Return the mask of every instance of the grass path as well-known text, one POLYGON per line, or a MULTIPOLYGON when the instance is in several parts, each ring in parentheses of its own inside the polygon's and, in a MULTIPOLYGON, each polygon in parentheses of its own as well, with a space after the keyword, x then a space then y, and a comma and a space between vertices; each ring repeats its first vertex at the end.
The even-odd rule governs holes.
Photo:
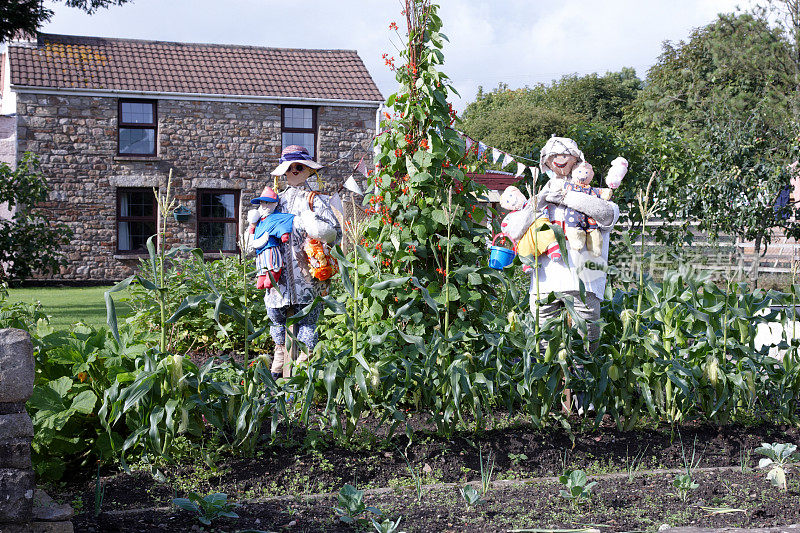
MULTIPOLYGON (((95 287, 53 287, 15 288, 9 289, 8 303, 22 302, 33 303, 37 301, 41 302, 44 312, 51 317, 51 326, 57 329, 63 329, 77 322, 83 322, 96 328, 106 324, 106 311, 104 297, 104 292, 111 286, 97 286, 95 287)), ((117 314, 120 318, 126 316, 130 311, 130 307, 124 302, 120 302, 119 294, 124 294, 117 292, 115 300, 117 314)))

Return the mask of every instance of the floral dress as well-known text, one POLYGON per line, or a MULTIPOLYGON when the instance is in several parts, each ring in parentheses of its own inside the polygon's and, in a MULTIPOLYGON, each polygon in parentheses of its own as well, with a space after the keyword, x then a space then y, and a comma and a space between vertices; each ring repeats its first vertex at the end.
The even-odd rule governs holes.
MULTIPOLYGON (((319 281, 311 276, 308 269, 308 260, 303 248, 306 233, 295 223, 289 241, 279 244, 284 261, 284 270, 276 285, 266 293, 264 299, 266 307, 273 308, 307 304, 313 301, 316 296, 327 293, 330 281, 319 281)), ((310 190, 306 187, 290 187, 280 194, 275 213, 286 213, 294 215, 296 222, 304 211, 309 211, 308 200, 310 190)), ((313 211, 317 219, 337 229, 335 243, 341 242, 342 230, 327 197, 317 195, 313 202, 313 211)))

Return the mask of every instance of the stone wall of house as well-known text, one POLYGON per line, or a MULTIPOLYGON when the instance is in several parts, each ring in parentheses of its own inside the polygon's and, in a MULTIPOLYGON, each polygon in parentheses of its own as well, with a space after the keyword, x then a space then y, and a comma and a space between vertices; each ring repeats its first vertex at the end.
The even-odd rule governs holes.
POLYGON ((16 149, 16 117, 12 116, 0 115, 0 163, 5 163, 13 167, 15 165, 16 149))
MULTIPOLYGON (((40 276, 44 278, 67 280, 118 280, 130 275, 139 259, 116 254, 116 190, 120 187, 164 187, 169 171, 173 169, 173 191, 178 202, 193 213, 188 222, 180 223, 171 220, 167 227, 167 245, 182 244, 196 246, 196 189, 232 189, 240 191, 240 224, 244 225, 250 199, 259 193, 265 184, 272 184, 270 173, 277 163, 281 151, 280 106, 268 104, 171 100, 158 100, 158 156, 146 159, 117 156, 117 99, 108 97, 66 96, 19 94, 17 100, 17 122, 18 156, 28 150, 39 155, 43 171, 52 186, 49 202, 42 206, 51 211, 54 220, 67 223, 75 234, 65 251, 69 264, 58 273, 40 276)), ((376 109, 327 106, 318 108, 318 161, 331 166, 322 174, 330 190, 350 175, 353 167, 363 155, 371 158, 376 109)))

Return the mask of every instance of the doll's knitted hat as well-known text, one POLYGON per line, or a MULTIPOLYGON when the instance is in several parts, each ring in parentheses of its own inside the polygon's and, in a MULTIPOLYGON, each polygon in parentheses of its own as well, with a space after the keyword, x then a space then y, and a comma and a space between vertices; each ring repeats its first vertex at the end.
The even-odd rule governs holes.
POLYGON ((558 137, 554 136, 549 139, 541 150, 539 166, 542 173, 546 173, 546 163, 549 158, 558 155, 571 155, 577 158, 578 162, 585 162, 583 153, 578 147, 576 142, 572 138, 558 137))
POLYGON ((274 190, 270 187, 266 186, 262 192, 261 196, 256 198, 251 199, 251 204, 257 205, 261 202, 278 202, 278 197, 274 190))

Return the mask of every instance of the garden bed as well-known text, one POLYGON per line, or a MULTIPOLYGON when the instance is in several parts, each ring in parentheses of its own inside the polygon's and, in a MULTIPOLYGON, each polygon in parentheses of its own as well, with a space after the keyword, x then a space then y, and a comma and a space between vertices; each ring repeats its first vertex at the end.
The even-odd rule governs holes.
POLYGON ((169 507, 172 498, 194 491, 203 495, 218 492, 226 493, 231 501, 247 503, 237 510, 241 518, 216 520, 213 527, 225 531, 252 529, 271 531, 292 524, 287 531, 347 531, 353 528, 338 521, 332 509, 336 504, 335 493, 346 483, 367 491, 364 502, 381 510, 389 517, 403 516, 400 531, 503 531, 516 528, 580 528, 593 523, 602 531, 656 530, 661 524, 756 527, 800 522, 800 492, 797 475, 789 473, 789 490, 784 493, 771 486, 757 466, 759 456, 753 452, 762 442, 800 443, 798 428, 765 426, 703 426, 661 427, 622 433, 610 427, 575 434, 574 446, 566 432, 533 430, 522 422, 504 419, 502 428, 480 433, 461 433, 447 439, 416 432, 414 442, 396 436, 388 443, 379 439, 368 421, 346 447, 332 442, 326 434, 296 429, 273 443, 264 442, 254 457, 218 456, 193 451, 174 465, 158 464, 166 480, 158 483, 144 464, 133 465, 133 474, 111 473, 101 476, 106 488, 101 516, 93 517, 95 478, 76 480, 57 490, 57 497, 81 508, 75 522, 77 531, 185 531, 200 523, 190 513, 169 507), (599 479, 590 502, 575 508, 558 494, 562 486, 555 478, 566 469, 580 469, 599 479), (467 508, 459 490, 468 482, 481 481, 481 458, 486 465, 490 454, 495 463, 492 488, 485 497, 486 503, 467 508), (677 498, 672 482, 690 461, 696 467, 693 478, 700 486, 690 493, 686 503, 677 498), (425 486, 423 498, 418 503, 412 475, 403 452, 425 486), (743 509, 717 514, 701 507, 743 509))

